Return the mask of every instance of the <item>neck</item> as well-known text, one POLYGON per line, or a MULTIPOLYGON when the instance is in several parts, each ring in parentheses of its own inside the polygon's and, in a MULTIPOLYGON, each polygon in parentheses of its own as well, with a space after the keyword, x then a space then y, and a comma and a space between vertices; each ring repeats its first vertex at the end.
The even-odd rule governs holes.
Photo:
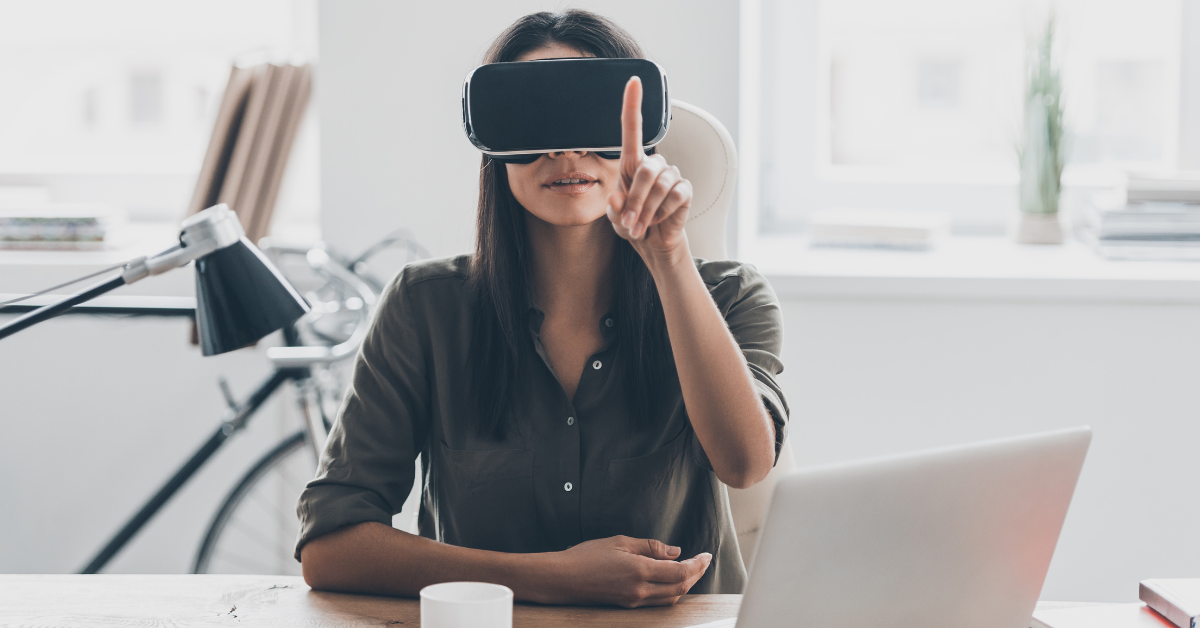
POLYGON ((563 227, 550 224, 528 213, 525 222, 531 256, 534 297, 538 306, 549 315, 575 317, 597 320, 610 307, 612 288, 612 265, 617 236, 605 217, 586 225, 563 227))

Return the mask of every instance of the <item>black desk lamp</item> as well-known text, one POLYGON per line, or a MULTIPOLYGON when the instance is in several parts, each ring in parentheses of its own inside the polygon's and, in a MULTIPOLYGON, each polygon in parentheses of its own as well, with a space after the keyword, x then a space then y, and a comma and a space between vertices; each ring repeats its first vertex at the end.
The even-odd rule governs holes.
POLYGON ((236 214, 224 203, 200 211, 182 223, 179 244, 151 257, 141 257, 126 264, 121 275, 58 302, 32 311, 0 328, 0 339, 64 312, 70 308, 121 286, 195 262, 196 272, 196 316, 202 353, 207 357, 241 348, 295 321, 308 311, 309 307, 264 255, 246 237, 236 214))

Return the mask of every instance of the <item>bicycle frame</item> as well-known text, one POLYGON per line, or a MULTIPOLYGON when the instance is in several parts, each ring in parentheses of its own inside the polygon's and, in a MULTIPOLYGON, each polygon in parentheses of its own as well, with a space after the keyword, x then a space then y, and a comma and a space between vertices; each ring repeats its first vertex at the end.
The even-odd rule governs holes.
POLYGON ((251 416, 287 381, 307 378, 310 372, 308 368, 291 367, 277 369, 240 403, 229 411, 227 417, 213 434, 125 524, 88 563, 79 573, 86 574, 97 574, 198 471, 224 444, 236 432, 244 428, 251 416))

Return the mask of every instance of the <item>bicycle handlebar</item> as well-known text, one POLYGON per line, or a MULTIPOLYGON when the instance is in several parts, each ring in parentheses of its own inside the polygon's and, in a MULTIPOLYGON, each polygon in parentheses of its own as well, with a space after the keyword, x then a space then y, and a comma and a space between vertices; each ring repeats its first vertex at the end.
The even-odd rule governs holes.
MULTIPOLYGON (((294 346, 272 347, 266 350, 266 357, 278 368, 292 368, 334 363, 354 356, 365 338, 368 327, 365 320, 357 325, 349 338, 335 346, 294 346)), ((305 249, 297 247, 273 245, 269 244, 265 247, 270 250, 291 253, 304 253, 308 264, 319 274, 331 280, 346 284, 359 296, 369 316, 377 300, 377 294, 360 276, 333 259, 326 251, 320 248, 305 249)))

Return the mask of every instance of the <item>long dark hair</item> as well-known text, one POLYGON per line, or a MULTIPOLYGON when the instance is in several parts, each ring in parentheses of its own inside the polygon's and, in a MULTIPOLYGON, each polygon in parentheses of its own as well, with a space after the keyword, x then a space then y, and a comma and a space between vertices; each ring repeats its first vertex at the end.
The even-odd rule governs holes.
MULTIPOLYGON (((517 202, 510 189, 505 165, 483 156, 481 168, 476 247, 470 278, 476 301, 476 314, 469 354, 472 392, 477 411, 479 433, 489 438, 503 438, 520 383, 521 366, 536 358, 530 341, 527 301, 531 286, 530 252, 525 229, 525 209, 517 202)), ((647 266, 628 242, 618 237, 613 264, 613 298, 624 388, 632 393, 628 409, 633 419, 648 415, 674 367, 661 302, 647 266)), ((600 58, 640 58, 644 55, 635 40, 624 30, 601 16, 578 9, 557 13, 542 12, 524 16, 502 33, 486 53, 485 63, 512 62, 531 51, 556 42, 600 58)))

